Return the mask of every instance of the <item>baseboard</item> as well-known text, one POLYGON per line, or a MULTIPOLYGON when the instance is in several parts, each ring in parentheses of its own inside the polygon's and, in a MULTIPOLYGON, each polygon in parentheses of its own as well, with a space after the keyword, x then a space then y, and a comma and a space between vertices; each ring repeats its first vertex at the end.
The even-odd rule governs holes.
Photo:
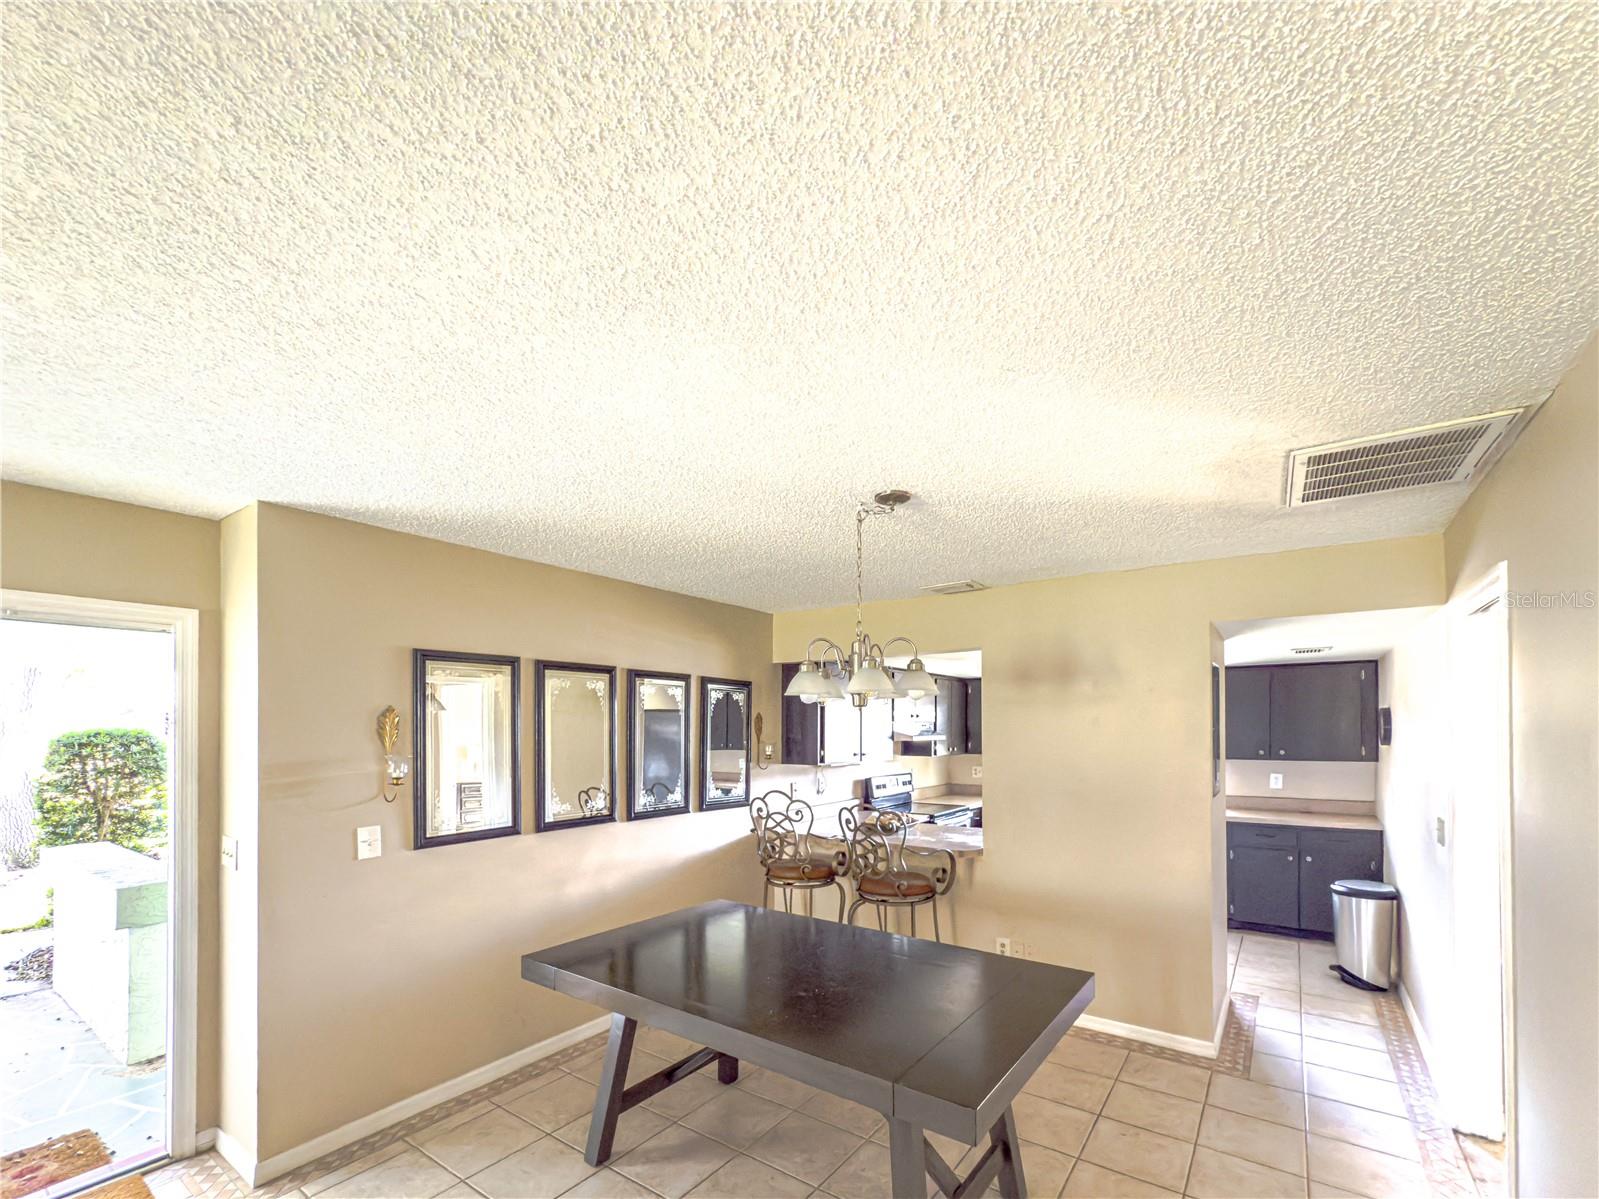
POLYGON ((1400 980, 1397 987, 1398 995, 1404 1012, 1410 1025, 1422 1057, 1432 1078, 1436 1091, 1439 1079, 1434 1056, 1425 1027, 1420 1020, 1404 982, 1400 980))
POLYGON ((1085 1014, 1075 1022, 1078 1027, 1181 1052, 1208 1059, 1215 1059, 1219 1053, 1221 1030, 1224 1025, 1227 1009, 1224 1005, 1215 1040, 1210 1042, 1197 1038, 1187 1037, 1085 1014))
POLYGON ((216 1151, 252 1188, 257 1184, 257 1162, 254 1154, 223 1129, 219 1128, 215 1132, 214 1147, 216 1151))
POLYGON ((475 1089, 608 1029, 611 1017, 602 1016, 376 1111, 295 1147, 258 1161, 223 1130, 217 1130, 215 1143, 217 1150, 253 1188, 412 1116, 475 1089))
POLYGON ((215 1146, 219 1131, 216 1127, 196 1131, 195 1146, 196 1153, 206 1152, 215 1146))

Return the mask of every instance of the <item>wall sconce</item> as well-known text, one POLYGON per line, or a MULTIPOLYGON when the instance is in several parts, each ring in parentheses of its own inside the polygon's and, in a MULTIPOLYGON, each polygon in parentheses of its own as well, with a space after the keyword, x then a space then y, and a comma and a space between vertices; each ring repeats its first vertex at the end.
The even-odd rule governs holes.
POLYGON ((755 713, 753 720, 753 733, 754 743, 752 758, 755 768, 759 770, 765 770, 769 768, 772 762, 772 757, 764 740, 764 722, 762 713, 755 713))
POLYGON ((395 802, 399 788, 408 776, 410 765, 406 759, 395 755, 394 750, 398 741, 400 720, 399 714, 393 706, 389 706, 378 716, 376 730, 384 751, 386 787, 383 791, 383 798, 390 803, 395 802))

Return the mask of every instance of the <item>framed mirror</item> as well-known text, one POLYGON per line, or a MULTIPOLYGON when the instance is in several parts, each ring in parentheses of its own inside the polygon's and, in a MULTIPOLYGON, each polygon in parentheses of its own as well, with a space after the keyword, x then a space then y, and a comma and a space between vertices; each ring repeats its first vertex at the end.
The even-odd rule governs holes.
POLYGON ((689 763, 690 677, 682 674, 628 670, 628 816, 629 820, 685 813, 690 810, 689 763))
POLYGON ((616 820, 615 787, 616 738, 614 716, 615 667, 541 661, 535 663, 535 687, 537 754, 535 826, 538 832, 608 822, 616 820))
POLYGON ((752 686, 748 681, 711 678, 701 678, 700 707, 702 715, 699 773, 700 805, 702 810, 746 805, 749 801, 752 686))
POLYGON ((520 660, 515 657, 420 650, 413 650, 413 728, 415 735, 413 774, 413 843, 417 849, 517 834, 521 831, 520 774, 520 660))

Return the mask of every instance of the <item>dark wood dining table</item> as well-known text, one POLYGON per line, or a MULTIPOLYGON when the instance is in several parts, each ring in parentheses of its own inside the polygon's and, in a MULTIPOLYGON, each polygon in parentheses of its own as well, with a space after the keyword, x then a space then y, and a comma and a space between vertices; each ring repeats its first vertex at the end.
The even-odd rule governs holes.
POLYGON ((523 955, 522 978, 611 1011, 612 1022, 585 1155, 590 1165, 602 1165, 611 1155, 617 1120, 623 1112, 714 1062, 721 1083, 736 1083, 740 1061, 761 1066, 881 1112, 888 1120, 893 1195, 924 1199, 928 1174, 949 1199, 982 1194, 994 1182, 1006 1197, 1026 1195, 1025 1175, 1011 1101, 1094 997, 1092 973, 724 901, 712 901, 523 955), (706 1047, 630 1086, 626 1083, 634 1036, 641 1021, 706 1047), (989 1146, 963 1180, 925 1138, 928 1129, 973 1146, 986 1134, 989 1146))

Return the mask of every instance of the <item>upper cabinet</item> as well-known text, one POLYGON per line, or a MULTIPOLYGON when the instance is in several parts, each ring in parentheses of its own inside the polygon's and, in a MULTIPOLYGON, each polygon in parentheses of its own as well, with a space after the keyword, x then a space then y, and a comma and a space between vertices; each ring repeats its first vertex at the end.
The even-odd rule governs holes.
MULTIPOLYGON (((792 765, 837 765, 861 762, 886 762, 897 756, 937 756, 981 752, 981 680, 934 676, 938 690, 916 700, 874 701, 857 710, 847 699, 810 704, 786 695, 782 699, 781 763, 792 765), (895 735, 920 739, 895 741, 895 735)), ((782 686, 785 690, 799 668, 797 664, 784 664, 781 669, 782 686)))
POLYGON ((1373 661, 1233 667, 1226 671, 1226 757, 1236 760, 1316 761, 1375 761, 1377 757, 1377 664, 1373 661))

